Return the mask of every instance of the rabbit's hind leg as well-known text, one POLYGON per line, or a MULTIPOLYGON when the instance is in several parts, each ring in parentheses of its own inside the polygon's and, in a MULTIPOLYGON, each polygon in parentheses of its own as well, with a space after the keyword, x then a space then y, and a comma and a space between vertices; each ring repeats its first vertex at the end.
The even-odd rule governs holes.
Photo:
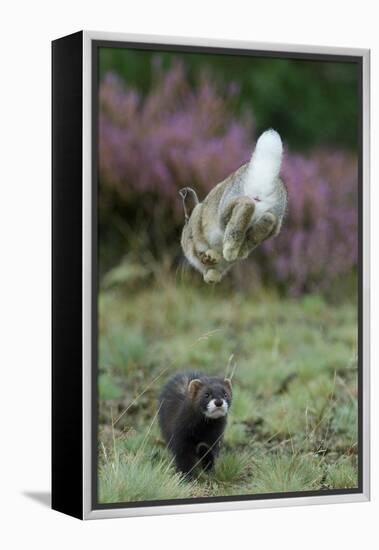
POLYGON ((246 259, 252 250, 265 240, 275 235, 279 232, 280 226, 276 217, 272 212, 266 212, 256 223, 247 230, 245 240, 240 250, 239 259, 246 259))
POLYGON ((235 261, 238 258, 240 249, 244 242, 247 230, 250 224, 255 208, 255 204, 253 200, 247 197, 238 197, 232 201, 226 208, 222 218, 226 223, 223 241, 223 255, 225 260, 229 262, 235 261))

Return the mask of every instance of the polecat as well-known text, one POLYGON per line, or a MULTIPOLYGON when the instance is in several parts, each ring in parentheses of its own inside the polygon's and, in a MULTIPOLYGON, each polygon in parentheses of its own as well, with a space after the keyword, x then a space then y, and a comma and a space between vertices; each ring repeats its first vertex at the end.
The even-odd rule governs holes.
POLYGON ((190 478, 198 464, 205 470, 212 470, 216 458, 219 453, 227 420, 227 415, 232 401, 232 388, 230 380, 219 377, 209 377, 197 372, 190 373, 179 373, 172 377, 162 390, 159 400, 159 421, 162 434, 168 447, 173 453, 177 469, 190 478))

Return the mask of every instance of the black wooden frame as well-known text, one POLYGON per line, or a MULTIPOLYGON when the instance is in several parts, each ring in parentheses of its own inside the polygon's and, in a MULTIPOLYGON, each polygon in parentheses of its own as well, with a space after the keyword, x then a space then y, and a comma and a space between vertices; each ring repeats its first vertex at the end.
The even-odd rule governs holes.
POLYGON ((83 518, 83 467, 82 422, 83 418, 82 387, 82 158, 83 50, 83 33, 79 32, 53 42, 52 47, 52 324, 52 508, 79 518, 83 518))

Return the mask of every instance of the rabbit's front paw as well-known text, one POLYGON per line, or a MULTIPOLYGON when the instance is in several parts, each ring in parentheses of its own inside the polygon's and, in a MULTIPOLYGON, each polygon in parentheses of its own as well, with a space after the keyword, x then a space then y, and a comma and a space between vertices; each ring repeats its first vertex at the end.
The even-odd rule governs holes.
POLYGON ((209 284, 215 284, 221 281, 221 275, 217 270, 213 269, 210 269, 205 272, 203 277, 205 282, 209 284))
POLYGON ((200 256, 201 261, 204 265, 211 266, 215 265, 219 263, 221 259, 221 255, 216 251, 212 249, 208 249, 207 251, 201 253, 200 256))

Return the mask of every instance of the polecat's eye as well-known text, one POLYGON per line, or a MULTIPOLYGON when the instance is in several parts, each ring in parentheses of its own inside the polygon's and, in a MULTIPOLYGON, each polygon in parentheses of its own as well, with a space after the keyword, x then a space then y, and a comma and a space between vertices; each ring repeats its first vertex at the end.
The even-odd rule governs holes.
POLYGON ((226 392, 224 390, 223 394, 224 398, 227 398, 228 396, 226 392))
POLYGON ((206 392, 204 395, 205 398, 209 398, 210 395, 209 392, 206 392))

